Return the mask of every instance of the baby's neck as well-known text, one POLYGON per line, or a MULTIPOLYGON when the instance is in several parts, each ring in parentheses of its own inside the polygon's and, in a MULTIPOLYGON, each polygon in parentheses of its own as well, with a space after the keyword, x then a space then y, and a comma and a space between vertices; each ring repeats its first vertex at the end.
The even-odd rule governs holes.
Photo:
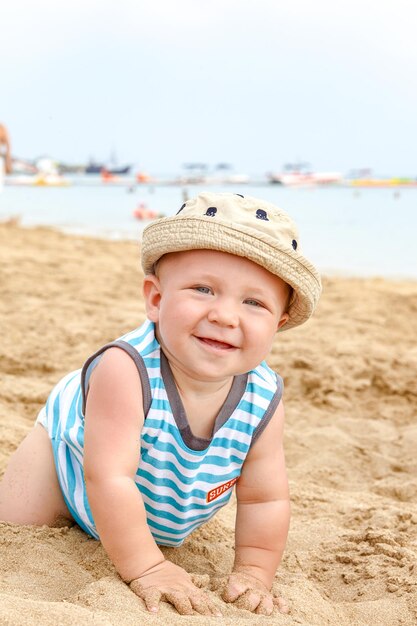
POLYGON ((216 419, 230 391, 233 382, 233 378, 212 382, 192 380, 182 380, 181 376, 177 377, 174 371, 173 373, 174 379, 186 414, 190 428, 195 436, 205 438, 211 438, 216 419))

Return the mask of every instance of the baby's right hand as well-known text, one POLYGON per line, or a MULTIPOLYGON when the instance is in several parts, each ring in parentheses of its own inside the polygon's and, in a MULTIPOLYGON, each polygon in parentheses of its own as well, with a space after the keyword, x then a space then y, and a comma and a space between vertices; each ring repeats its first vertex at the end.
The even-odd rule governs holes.
POLYGON ((191 576, 182 568, 166 560, 144 572, 139 578, 132 580, 129 587, 144 601, 149 612, 157 613, 161 600, 171 603, 180 615, 193 615, 193 608, 198 614, 206 615, 221 616, 220 611, 205 592, 194 585, 191 576))

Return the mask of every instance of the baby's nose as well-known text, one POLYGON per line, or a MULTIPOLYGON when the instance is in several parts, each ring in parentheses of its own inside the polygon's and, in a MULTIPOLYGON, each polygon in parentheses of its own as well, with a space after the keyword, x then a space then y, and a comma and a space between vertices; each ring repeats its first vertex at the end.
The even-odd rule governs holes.
POLYGON ((236 328, 239 324, 239 318, 234 312, 230 311, 223 311, 216 309, 209 312, 208 318, 209 322, 213 324, 217 324, 220 326, 227 326, 231 328, 236 328))
POLYGON ((211 323, 215 323, 219 325, 226 326, 235 327, 238 325, 239 321, 238 315, 235 307, 229 303, 222 303, 218 302, 216 305, 211 308, 208 314, 208 319, 211 323))

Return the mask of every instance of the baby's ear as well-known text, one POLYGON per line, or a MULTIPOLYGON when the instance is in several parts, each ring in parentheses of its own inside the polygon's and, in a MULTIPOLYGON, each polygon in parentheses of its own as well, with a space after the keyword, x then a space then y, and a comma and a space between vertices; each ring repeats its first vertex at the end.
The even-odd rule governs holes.
POLYGON ((278 324, 277 329, 278 330, 284 326, 287 322, 289 318, 289 314, 288 313, 284 313, 281 317, 281 318, 278 324))
POLYGON ((155 323, 159 321, 159 308, 161 297, 161 293, 160 282, 158 278, 154 275, 148 275, 144 277, 143 286, 143 293, 145 302, 147 317, 155 323))

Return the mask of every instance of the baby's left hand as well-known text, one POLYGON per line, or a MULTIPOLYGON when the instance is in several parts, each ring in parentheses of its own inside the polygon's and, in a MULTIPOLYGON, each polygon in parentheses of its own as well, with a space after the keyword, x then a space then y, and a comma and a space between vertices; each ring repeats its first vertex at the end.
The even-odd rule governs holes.
POLYGON ((229 577, 225 588, 222 595, 223 600, 228 603, 235 603, 238 608, 242 608, 262 615, 271 615, 275 606, 283 613, 288 613, 289 609, 285 601, 270 591, 261 581, 250 575, 237 572, 233 572, 229 577))

